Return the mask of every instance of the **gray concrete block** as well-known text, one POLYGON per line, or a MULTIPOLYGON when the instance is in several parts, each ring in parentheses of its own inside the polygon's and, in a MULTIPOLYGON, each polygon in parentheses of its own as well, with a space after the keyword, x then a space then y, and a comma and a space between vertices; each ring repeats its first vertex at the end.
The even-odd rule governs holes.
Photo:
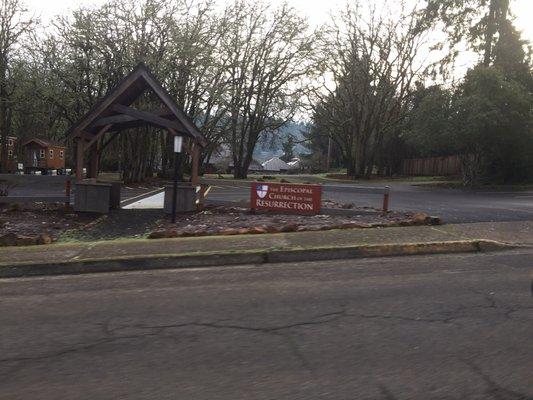
MULTIPOLYGON (((178 185, 177 190, 177 197, 176 212, 180 213, 185 212, 192 212, 196 211, 196 204, 197 196, 196 187, 191 186, 190 184, 185 184, 183 183, 178 185)), ((164 212, 168 214, 172 214, 172 200, 173 188, 174 187, 170 186, 165 187, 164 208, 164 212)))
POLYGON ((99 183, 106 184, 111 186, 110 191, 110 208, 113 209, 120 209, 121 205, 121 190, 122 182, 118 181, 102 181, 98 180, 97 183, 99 183))
POLYGON ((75 183, 75 193, 74 210, 78 212, 84 212, 107 213, 109 212, 111 201, 111 184, 91 183, 82 182, 84 183, 75 183))

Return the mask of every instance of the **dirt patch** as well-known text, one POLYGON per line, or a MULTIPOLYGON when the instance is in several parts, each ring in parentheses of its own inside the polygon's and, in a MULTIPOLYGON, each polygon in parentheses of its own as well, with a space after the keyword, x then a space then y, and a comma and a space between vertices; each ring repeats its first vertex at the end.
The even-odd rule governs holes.
POLYGON ((58 240, 63 233, 69 230, 78 230, 95 220, 98 216, 87 214, 81 214, 65 211, 64 205, 49 205, 36 204, 29 206, 22 206, 16 205, 4 206, 0 206, 0 246, 21 245, 47 244, 58 240))
POLYGON ((145 210, 141 209, 122 209, 120 210, 111 210, 109 214, 101 215, 89 224, 84 226, 79 229, 75 229, 64 232, 59 239, 59 241, 93 241, 108 240, 126 238, 144 238, 152 231, 158 228, 167 218, 162 210, 157 210, 149 209, 145 210))

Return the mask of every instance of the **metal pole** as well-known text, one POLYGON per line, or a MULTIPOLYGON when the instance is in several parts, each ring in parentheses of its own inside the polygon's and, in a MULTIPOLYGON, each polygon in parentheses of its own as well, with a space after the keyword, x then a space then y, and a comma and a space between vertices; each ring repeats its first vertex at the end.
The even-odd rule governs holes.
POLYGON ((66 199, 65 204, 65 211, 69 211, 70 210, 70 206, 71 188, 71 184, 70 177, 67 177, 66 183, 65 194, 66 199))
POLYGON ((176 223, 176 219, 177 197, 177 193, 178 175, 179 171, 178 154, 177 152, 174 152, 174 167, 175 165, 174 174, 173 190, 172 209, 172 223, 176 223))
POLYGON ((331 156, 332 144, 332 140, 331 135, 329 135, 328 140, 327 159, 326 172, 329 172, 330 170, 331 156))

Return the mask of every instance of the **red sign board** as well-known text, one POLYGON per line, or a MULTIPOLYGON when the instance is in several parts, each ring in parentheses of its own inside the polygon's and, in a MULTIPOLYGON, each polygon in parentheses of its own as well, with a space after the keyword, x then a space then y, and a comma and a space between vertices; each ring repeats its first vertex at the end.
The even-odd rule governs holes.
POLYGON ((251 210, 262 210, 279 211, 300 214, 314 215, 320 213, 321 203, 321 185, 293 184, 253 182, 251 188, 251 210))

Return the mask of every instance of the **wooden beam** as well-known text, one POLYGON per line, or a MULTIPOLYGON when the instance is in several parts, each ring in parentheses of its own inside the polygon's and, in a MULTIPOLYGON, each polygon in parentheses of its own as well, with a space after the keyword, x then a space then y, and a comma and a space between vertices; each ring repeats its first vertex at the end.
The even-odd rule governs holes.
POLYGON ((199 183, 199 158, 200 160, 198 146, 193 143, 191 143, 191 182, 193 186, 197 186, 199 183))
POLYGON ((83 131, 77 131, 74 135, 73 137, 75 138, 82 139, 88 141, 90 141, 93 137, 94 135, 90 133, 83 131))
MULTIPOLYGON (((96 119, 103 113, 113 104, 121 99, 127 92, 129 90, 135 89, 136 82, 142 84, 142 71, 147 68, 143 65, 139 65, 128 75, 121 80, 111 91, 111 92, 104 97, 101 102, 97 103, 86 115, 71 128, 67 134, 69 137, 75 130, 80 131, 85 129, 96 119)), ((144 84, 141 91, 140 89, 138 94, 131 98, 133 102, 146 88, 144 84)))
POLYGON ((193 137, 198 144, 203 147, 207 146, 207 139, 203 136, 194 123, 181 109, 179 109, 168 93, 161 85, 149 70, 145 69, 141 73, 150 87, 168 109, 176 116, 189 134, 189 136, 193 137))
MULTIPOLYGON (((163 128, 176 130, 181 131, 185 130, 183 126, 180 122, 176 121, 172 121, 165 118, 160 117, 154 114, 148 112, 136 110, 130 107, 118 104, 112 106, 113 111, 114 111, 142 120, 146 122, 163 128)), ((187 136, 191 136, 188 133, 187 136)))
POLYGON ((119 114, 101 118, 96 120, 91 124, 91 128, 105 126, 109 124, 118 124, 122 123, 129 122, 139 121, 139 119, 128 115, 123 114, 119 114))
POLYGON ((84 144, 82 139, 78 138, 77 142, 76 155, 76 180, 78 183, 83 181, 83 176, 84 154, 84 144))
POLYGON ((192 157, 192 149, 194 144, 194 140, 190 137, 183 141, 183 148, 186 153, 190 156, 192 157))
POLYGON ((112 126, 113 125, 109 124, 102 128, 85 146, 86 149, 90 148, 93 144, 101 138, 112 126))
POLYGON ((137 123, 137 118, 150 124, 164 128, 173 127, 188 136, 193 137, 196 143, 203 147, 207 146, 207 140, 198 129, 194 123, 179 107, 146 66, 141 63, 129 74, 125 77, 103 98, 77 122, 66 131, 68 136, 82 137, 84 140, 91 141, 93 135, 92 131, 110 123, 114 123, 114 129, 129 129, 137 123), (134 118, 120 117, 117 124, 113 114, 113 104, 128 108, 146 89, 151 89, 158 97, 165 109, 150 113, 132 114, 124 110, 119 112, 134 118), (173 118, 160 118, 164 116, 173 118), (86 135, 87 131, 91 132, 86 135), (107 120, 104 118, 112 118, 107 120))
POLYGON ((92 179, 97 179, 99 170, 99 152, 98 145, 92 148, 90 152, 89 163, 88 177, 92 179))
MULTIPOLYGON (((100 118, 94 121, 90 126, 91 128, 104 126, 110 124, 119 124, 135 122, 144 122, 144 120, 129 115, 123 114, 119 114, 100 118)), ((153 110, 148 112, 157 116, 162 117, 169 117, 167 116, 174 117, 171 111, 167 109, 160 109, 153 110)))
POLYGON ((105 143, 101 146, 100 150, 101 152, 117 137, 120 132, 118 131, 117 131, 113 133, 112 134, 105 143))

